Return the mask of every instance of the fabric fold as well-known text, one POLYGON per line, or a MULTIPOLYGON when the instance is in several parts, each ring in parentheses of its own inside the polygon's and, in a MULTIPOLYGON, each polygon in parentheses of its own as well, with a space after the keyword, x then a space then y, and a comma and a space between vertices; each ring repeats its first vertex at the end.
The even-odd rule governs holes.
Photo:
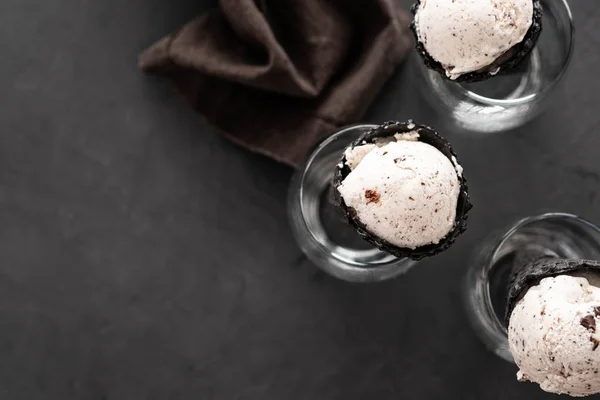
POLYGON ((404 57, 411 43, 408 16, 394 0, 354 0, 350 2, 339 0, 220 0, 220 8, 211 10, 193 20, 174 33, 158 41, 140 56, 139 65, 144 72, 169 78, 193 107, 225 136, 249 150, 261 153, 285 163, 297 166, 316 143, 340 127, 360 120, 378 92, 404 57))

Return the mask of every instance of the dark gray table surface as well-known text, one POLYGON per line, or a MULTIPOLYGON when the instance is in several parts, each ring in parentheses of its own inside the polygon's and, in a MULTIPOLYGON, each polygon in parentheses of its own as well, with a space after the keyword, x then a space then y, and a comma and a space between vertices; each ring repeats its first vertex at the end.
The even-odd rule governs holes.
MULTIPOLYGON (((202 122, 166 82, 141 75, 135 66, 138 52, 215 2, 184 0, 3 0, 0 5, 0 349, 0 399, 261 399, 552 399, 534 386, 515 382, 516 368, 485 351, 467 326, 460 299, 460 284, 470 256, 486 233, 520 217, 547 209, 573 212, 600 223, 600 77, 598 69, 600 38, 600 9, 594 0, 571 1, 577 25, 577 46, 565 89, 541 118, 515 132, 479 137, 449 133, 469 178, 474 208, 468 232, 445 254, 426 260, 401 279, 374 285, 351 285, 325 276, 303 258, 290 233, 286 218, 286 189, 292 170, 263 157, 245 152, 218 136, 213 128, 202 122)), ((365 118, 366 122, 412 118, 435 125, 436 119, 416 95, 418 89, 405 69, 401 67, 365 118)))

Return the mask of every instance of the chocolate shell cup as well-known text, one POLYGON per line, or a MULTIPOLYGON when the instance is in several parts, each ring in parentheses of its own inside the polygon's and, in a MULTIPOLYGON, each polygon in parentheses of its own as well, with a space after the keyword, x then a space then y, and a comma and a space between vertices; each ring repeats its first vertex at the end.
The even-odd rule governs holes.
POLYGON ((571 260, 545 257, 522 265, 516 264, 512 272, 509 283, 509 290, 505 318, 505 322, 508 327, 511 314, 518 302, 532 286, 537 285, 544 278, 583 272, 593 272, 600 273, 600 262, 591 260, 571 260))
MULTIPOLYGON (((334 202, 342 213, 344 218, 356 231, 363 239, 380 249, 397 257, 417 260, 437 254, 446 250, 455 242, 456 238, 466 230, 468 212, 472 207, 468 193, 467 184, 463 174, 458 177, 461 189, 458 198, 455 222, 451 231, 438 243, 418 247, 414 249, 398 247, 371 233, 358 219, 354 210, 348 207, 337 189, 352 170, 347 166, 344 153, 335 170, 333 181, 334 202)), ((398 133, 419 132, 419 141, 432 145, 446 156, 454 165, 453 158, 458 159, 450 144, 434 130, 427 126, 416 124, 411 121, 405 122, 390 121, 383 124, 367 132, 352 143, 348 148, 374 143, 379 139, 388 138, 398 133)))
MULTIPOLYGON (((528 57, 535 46, 542 30, 542 6, 540 0, 533 0, 533 14, 532 23, 523 40, 512 47, 500 56, 493 62, 489 65, 479 70, 472 72, 463 74, 452 81, 457 82, 471 83, 486 80, 498 75, 509 73, 514 70, 528 57)), ((442 64, 434 59, 427 51, 424 45, 419 39, 414 18, 410 26, 416 41, 416 49, 427 68, 434 70, 450 80, 442 64)), ((415 15, 422 0, 418 0, 411 8, 413 15, 415 15)))

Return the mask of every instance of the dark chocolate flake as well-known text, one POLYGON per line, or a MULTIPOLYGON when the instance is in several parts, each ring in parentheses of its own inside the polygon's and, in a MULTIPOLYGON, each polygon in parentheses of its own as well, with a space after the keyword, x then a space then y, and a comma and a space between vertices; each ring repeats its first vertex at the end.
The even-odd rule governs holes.
POLYGON ((600 317, 600 306, 596 307, 595 306, 594 312, 596 317, 600 317))
POLYGON ((376 204, 380 202, 380 195, 377 191, 373 190, 366 190, 364 195, 367 200, 367 204, 373 203, 377 203, 376 204))
POLYGON ((580 322, 581 325, 589 331, 595 333, 596 331, 596 323, 595 318, 592 314, 582 318, 580 322))
POLYGON ((560 375, 565 378, 568 378, 569 376, 564 370, 563 368, 560 372, 560 375))

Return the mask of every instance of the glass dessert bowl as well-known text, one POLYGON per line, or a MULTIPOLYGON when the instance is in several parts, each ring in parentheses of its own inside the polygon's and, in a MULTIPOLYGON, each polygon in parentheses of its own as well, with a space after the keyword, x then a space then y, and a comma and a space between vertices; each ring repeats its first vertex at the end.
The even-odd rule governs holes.
POLYGON ((538 383, 543 390, 575 396, 584 396, 600 392, 600 348, 600 329, 596 333, 596 321, 600 327, 600 263, 600 244, 600 229, 593 224, 574 215, 561 213, 549 213, 522 219, 506 231, 491 238, 476 255, 467 273, 464 290, 467 315, 475 332, 487 348, 505 360, 518 364, 518 380, 538 383))
POLYGON ((450 145, 432 129, 409 121, 405 123, 392 122, 381 125, 356 125, 342 129, 320 143, 310 155, 305 164, 293 177, 288 194, 288 214, 291 227, 298 245, 313 263, 328 273, 343 280, 355 282, 375 282, 393 278, 404 273, 423 257, 431 256, 447 249, 466 228, 467 212, 471 207, 462 170, 450 145))
MULTIPOLYGON (((457 29, 449 25, 443 37, 444 21, 460 24, 461 20, 453 20, 451 15, 438 21, 430 10, 426 13, 422 12, 423 4, 431 8, 437 0, 417 1, 413 9, 415 16, 412 26, 417 40, 417 50, 414 64, 426 99, 441 115, 449 125, 461 130, 486 133, 504 131, 523 125, 541 113, 560 86, 570 61, 573 49, 574 31, 572 15, 566 0, 498 0, 490 3, 497 5, 493 9, 496 14, 489 12, 490 21, 482 17, 479 26, 466 19, 466 25, 457 29), (531 7, 531 18, 526 21, 513 16, 522 14, 503 9, 503 3, 520 3, 531 7), (455 56, 466 51, 467 55, 462 59, 455 56), (503 37, 507 41, 503 47, 498 37, 503 37), (426 30, 430 25, 439 28, 426 30), (466 42, 468 47, 457 47, 466 42), (529 24, 519 28, 519 24, 529 24)), ((457 0, 451 7, 472 3, 462 0, 457 0)))

